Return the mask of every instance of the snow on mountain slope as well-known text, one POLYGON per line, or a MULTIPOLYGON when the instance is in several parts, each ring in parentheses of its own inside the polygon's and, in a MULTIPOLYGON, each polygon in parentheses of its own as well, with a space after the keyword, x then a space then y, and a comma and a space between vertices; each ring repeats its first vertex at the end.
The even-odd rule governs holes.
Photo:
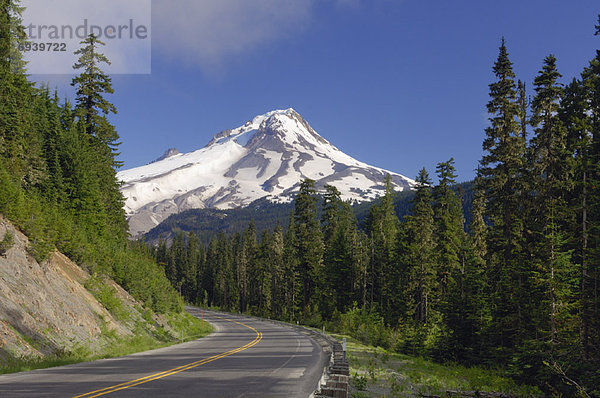
POLYGON ((389 173, 396 190, 408 189, 415 183, 404 176, 365 164, 343 153, 315 132, 312 127, 292 108, 285 110, 276 110, 256 117, 242 126, 219 133, 202 149, 184 154, 171 149, 158 160, 147 165, 118 173, 118 178, 123 181, 122 192, 126 200, 125 207, 129 220, 131 234, 135 237, 147 232, 171 214, 190 209, 211 207, 225 209, 246 205, 259 198, 267 196, 271 201, 289 201, 303 178, 310 178, 316 181, 317 188, 322 188, 326 184, 334 185, 340 190, 343 199, 361 201, 373 199, 383 194, 385 175, 389 173))

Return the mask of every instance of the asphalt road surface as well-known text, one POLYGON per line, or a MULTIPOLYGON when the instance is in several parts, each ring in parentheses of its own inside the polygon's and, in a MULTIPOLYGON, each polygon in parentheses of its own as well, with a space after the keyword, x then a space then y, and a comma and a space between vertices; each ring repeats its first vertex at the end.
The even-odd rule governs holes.
MULTIPOLYGON (((47 369, 0 376, 0 397, 76 397, 80 398, 109 397, 307 397, 316 387, 328 358, 314 340, 292 328, 269 322, 241 316, 228 315, 204 311, 204 319, 212 323, 215 329, 214 333, 204 338, 169 347, 122 357, 47 369)), ((193 315, 200 316, 200 309, 187 308, 193 315)))

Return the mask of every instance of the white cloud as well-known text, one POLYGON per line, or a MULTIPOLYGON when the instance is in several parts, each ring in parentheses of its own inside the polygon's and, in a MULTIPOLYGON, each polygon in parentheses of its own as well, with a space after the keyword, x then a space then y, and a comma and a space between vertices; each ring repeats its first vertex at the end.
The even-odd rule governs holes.
POLYGON ((262 45, 278 41, 303 30, 310 24, 312 6, 316 0, 154 0, 153 5, 153 38, 154 50, 161 54, 172 57, 189 65, 196 66, 209 70, 218 68, 230 58, 250 51, 262 45))
MULTIPOLYGON (((283 41, 308 29, 315 18, 316 6, 325 3, 340 10, 357 9, 370 3, 365 0, 104 0, 100 2, 89 0, 21 0, 27 8, 25 23, 33 21, 38 24, 79 24, 85 17, 100 24, 121 23, 132 17, 141 20, 149 20, 150 2, 153 21, 144 23, 150 28, 153 57, 167 57, 189 66, 198 67, 209 72, 220 71, 225 65, 254 50, 275 43, 283 41)), ((149 41, 133 43, 123 40, 105 41, 108 45, 102 49, 113 64, 106 72, 113 73, 148 73, 150 64, 149 41)), ((38 69, 30 73, 72 73, 71 66, 76 59, 71 53, 79 47, 79 38, 68 43, 68 54, 59 54, 63 57, 50 57, 48 53, 29 54, 30 66, 38 69)))
POLYGON ((73 74, 72 66, 78 58, 72 53, 80 47, 81 36, 89 35, 92 24, 105 32, 113 32, 112 26, 121 31, 121 37, 105 38, 101 32, 93 31, 107 45, 100 50, 111 60, 112 66, 103 68, 109 73, 149 73, 151 62, 151 25, 151 0, 105 0, 98 2, 87 0, 24 0, 20 3, 26 8, 23 17, 23 23, 31 41, 37 51, 25 51, 24 56, 29 61, 28 72, 34 74, 73 74), (143 24, 148 33, 147 37, 141 39, 134 36, 128 37, 129 27, 119 29, 128 25, 135 28, 143 24), (46 43, 52 43, 49 51, 46 43))

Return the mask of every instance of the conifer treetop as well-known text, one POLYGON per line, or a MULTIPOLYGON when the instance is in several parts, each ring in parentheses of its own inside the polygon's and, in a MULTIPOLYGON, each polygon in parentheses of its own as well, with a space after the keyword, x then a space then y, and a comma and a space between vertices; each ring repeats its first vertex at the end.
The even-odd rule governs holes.
POLYGON ((102 97, 102 94, 113 94, 114 91, 112 87, 111 78, 103 72, 100 66, 103 63, 108 65, 112 64, 105 55, 98 51, 98 47, 105 44, 97 38, 94 34, 90 34, 87 38, 81 41, 82 47, 73 53, 80 56, 77 62, 73 65, 73 69, 77 70, 81 70, 81 74, 75 77, 72 81, 71 85, 77 87, 77 104, 79 108, 83 107, 87 112, 95 114, 94 109, 99 109, 103 114, 116 113, 116 108, 102 97))

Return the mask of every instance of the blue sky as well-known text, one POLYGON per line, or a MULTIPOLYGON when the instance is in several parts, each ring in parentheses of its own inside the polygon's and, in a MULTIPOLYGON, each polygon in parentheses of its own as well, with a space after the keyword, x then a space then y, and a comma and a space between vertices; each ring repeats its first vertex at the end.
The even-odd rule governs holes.
MULTIPOLYGON (((154 0, 152 4, 152 75, 119 75, 112 77, 115 93, 110 99, 120 111, 112 119, 121 136, 121 159, 127 168, 142 165, 158 157, 170 146, 186 152, 201 148, 220 130, 239 126, 254 116, 275 109, 294 107, 323 136, 343 151, 360 160, 414 178, 421 167, 426 167, 434 175, 436 163, 455 157, 460 181, 471 179, 482 153, 481 146, 487 121, 485 106, 488 99, 488 84, 493 81, 492 67, 503 34, 518 77, 526 82, 532 95, 532 82, 546 55, 554 53, 565 82, 577 76, 600 47, 600 37, 592 36, 600 5, 596 0, 422 1, 406 0, 154 0)), ((32 76, 58 86, 61 96, 72 96, 65 77, 32 76)))

